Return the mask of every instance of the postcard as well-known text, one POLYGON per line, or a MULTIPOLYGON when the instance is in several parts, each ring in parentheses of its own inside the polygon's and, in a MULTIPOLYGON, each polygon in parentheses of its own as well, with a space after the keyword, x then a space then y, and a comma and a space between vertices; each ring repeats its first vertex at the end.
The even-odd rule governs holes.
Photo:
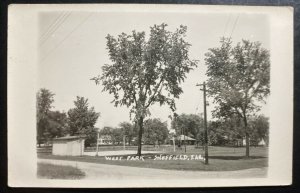
POLYGON ((12 187, 56 187, 115 188, 138 187, 220 187, 292 185, 293 105, 293 7, 187 5, 139 4, 46 4, 42 5, 20 4, 11 4, 8 9, 8 185, 12 187))

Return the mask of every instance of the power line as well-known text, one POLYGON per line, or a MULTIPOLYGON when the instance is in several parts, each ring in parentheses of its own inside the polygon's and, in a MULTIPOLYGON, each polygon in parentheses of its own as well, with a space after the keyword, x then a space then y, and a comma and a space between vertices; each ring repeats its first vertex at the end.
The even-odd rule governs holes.
POLYGON ((40 40, 42 40, 45 36, 46 35, 48 34, 51 29, 52 29, 55 24, 56 26, 56 24, 65 13, 66 12, 60 12, 60 13, 56 19, 50 24, 45 32, 40 36, 40 40))
POLYGON ((225 37, 225 33, 227 30, 228 25, 231 18, 231 13, 230 13, 227 19, 227 20, 223 33, 223 37, 225 37))
POLYGON ((66 13, 62 19, 61 19, 59 24, 57 24, 44 40, 41 44, 42 45, 50 38, 52 34, 53 34, 58 30, 56 29, 60 29, 59 28, 66 20, 69 16, 70 16, 71 12, 67 12, 69 13, 66 13))
POLYGON ((239 13, 236 19, 233 27, 230 35, 230 39, 231 39, 233 32, 234 31, 238 20, 240 15, 240 13, 239 13))
POLYGON ((46 55, 42 60, 43 61, 53 52, 69 37, 73 34, 72 33, 76 31, 83 23, 87 21, 87 19, 94 13, 91 13, 84 19, 74 28, 73 29, 70 33, 65 36, 66 37, 61 40, 63 41, 61 41, 50 51, 46 55))
POLYGON ((58 25, 60 24, 63 19, 66 15, 66 12, 63 12, 57 20, 55 20, 55 21, 51 27, 52 28, 49 28, 45 34, 41 39, 41 42, 43 42, 47 40, 51 35, 51 34, 53 31, 57 26, 58 25))
POLYGON ((68 13, 64 13, 66 14, 62 16, 64 17, 61 17, 60 21, 52 28, 51 32, 48 33, 48 35, 41 44, 42 46, 46 41, 47 43, 47 41, 51 36, 52 35, 58 30, 56 29, 60 29, 59 28, 66 20, 66 19, 70 16, 71 12, 66 12, 68 13))

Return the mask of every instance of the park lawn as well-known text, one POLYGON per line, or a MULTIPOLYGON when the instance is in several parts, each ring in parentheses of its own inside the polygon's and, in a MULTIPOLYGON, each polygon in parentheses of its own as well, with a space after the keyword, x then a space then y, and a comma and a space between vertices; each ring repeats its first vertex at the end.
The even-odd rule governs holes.
MULTIPOLYGON (((245 148, 243 147, 227 147, 213 146, 209 146, 209 157, 213 158, 228 159, 243 158, 245 154, 245 148)), ((175 152, 169 150, 168 153, 173 154, 187 154, 185 155, 199 154, 204 155, 204 151, 203 148, 196 148, 192 146, 187 146, 186 153, 183 146, 182 149, 178 150, 175 152)), ((253 158, 267 158, 268 156, 268 148, 264 147, 250 147, 250 156, 253 158)))
MULTIPOLYGON (((124 155, 121 160, 111 161, 113 160, 106 160, 104 156, 95 157, 89 156, 75 157, 63 156, 43 155, 39 155, 39 158, 52 159, 69 160, 86 162, 104 164, 117 165, 135 167, 152 168, 173 170, 202 171, 230 171, 246 169, 255 168, 268 167, 267 149, 261 147, 255 148, 251 148, 250 152, 252 156, 248 159, 244 158, 245 151, 244 153, 245 148, 212 147, 210 147, 209 165, 205 165, 203 160, 154 160, 154 155, 161 155, 159 154, 146 154, 144 161, 140 160, 136 161, 130 161, 126 160, 128 155, 124 155)), ((170 152, 160 153, 163 155, 197 155, 201 154, 203 157, 204 153, 202 149, 189 148, 185 154, 184 149, 174 152, 170 152)), ((134 154, 129 156, 135 156, 134 154)), ((122 156, 114 156, 116 157, 120 157, 122 156)))
POLYGON ((37 175, 39 178, 54 179, 80 179, 84 177, 85 175, 86 174, 77 168, 71 166, 67 166, 57 165, 45 163, 38 163, 37 168, 37 175))

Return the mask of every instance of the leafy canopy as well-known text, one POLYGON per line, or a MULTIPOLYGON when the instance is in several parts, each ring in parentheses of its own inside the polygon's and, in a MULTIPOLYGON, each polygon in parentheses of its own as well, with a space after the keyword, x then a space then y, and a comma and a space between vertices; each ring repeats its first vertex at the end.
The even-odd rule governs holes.
POLYGON ((115 106, 124 105, 131 108, 130 114, 134 113, 138 117, 145 117, 149 112, 148 107, 154 103, 165 104, 169 105, 172 110, 176 110, 175 101, 183 91, 179 84, 184 81, 188 72, 195 67, 197 62, 189 59, 188 54, 190 46, 184 39, 186 35, 187 27, 181 25, 174 33, 166 29, 167 24, 163 24, 150 27, 150 32, 148 40, 146 40, 145 32, 139 32, 133 31, 130 35, 123 33, 116 38, 107 34, 107 47, 112 64, 105 64, 102 68, 102 76, 94 77, 93 79, 98 85, 101 81, 104 87, 103 90, 108 92, 114 96, 113 102, 115 106))
POLYGON ((43 88, 39 90, 37 94, 37 120, 40 121, 42 119, 46 118, 46 117, 51 109, 52 107, 52 103, 54 102, 54 98, 53 98, 55 94, 48 90, 44 88, 43 88))
POLYGON ((204 131, 203 124, 203 118, 200 117, 200 116, 193 114, 182 114, 178 116, 176 116, 176 118, 172 120, 171 125, 172 128, 175 129, 177 136, 180 136, 182 134, 194 138, 198 138, 197 136, 199 132, 203 132, 204 131))
POLYGON ((153 118, 155 119, 147 119, 145 122, 144 141, 147 144, 154 144, 158 143, 159 144, 163 144, 167 138, 169 133, 168 129, 167 122, 163 122, 159 119, 157 118, 153 118))
POLYGON ((36 112, 37 119, 37 123, 36 127, 37 133, 37 140, 38 144, 40 144, 44 141, 49 139, 50 137, 50 131, 49 131, 51 127, 49 127, 50 123, 49 113, 51 112, 52 104, 54 101, 54 93, 51 92, 51 91, 44 88, 43 88, 38 91, 36 96, 37 98, 37 114, 36 112))
POLYGON ((76 101, 74 101, 75 108, 70 109, 68 112, 68 123, 71 135, 86 135, 88 136, 93 134, 95 129, 95 125, 99 116, 100 116, 100 113, 95 112, 94 107, 89 108, 88 100, 83 97, 80 97, 78 95, 76 101))
POLYGON ((244 40, 235 46, 232 45, 232 40, 225 38, 221 38, 221 46, 217 48, 211 48, 206 55, 205 61, 208 69, 206 74, 209 78, 207 83, 209 95, 214 97, 214 102, 218 104, 217 108, 214 112, 215 116, 220 117, 231 116, 232 114, 236 114, 245 119, 249 113, 259 110, 259 107, 256 103, 256 101, 264 101, 265 97, 269 94, 270 68, 269 51, 261 47, 261 43, 244 40))

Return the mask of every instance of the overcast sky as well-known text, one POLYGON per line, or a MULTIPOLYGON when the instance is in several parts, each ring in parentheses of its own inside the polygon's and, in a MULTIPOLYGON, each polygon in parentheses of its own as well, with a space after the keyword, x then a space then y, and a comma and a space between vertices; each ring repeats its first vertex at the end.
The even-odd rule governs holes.
MULTIPOLYGON (((154 13, 88 12, 46 12, 40 14, 39 21, 40 36, 39 51, 39 60, 38 71, 39 73, 38 88, 45 88, 55 93, 54 99, 53 110, 67 111, 74 106, 73 102, 77 96, 82 96, 88 98, 90 106, 94 106, 97 112, 101 112, 101 117, 96 126, 100 127, 107 126, 116 126, 123 121, 130 121, 129 116, 129 109, 122 107, 115 107, 110 103, 114 96, 101 92, 102 86, 97 85, 89 79, 101 73, 101 66, 106 63, 110 63, 106 46, 106 35, 109 34, 115 36, 123 32, 130 33, 132 30, 149 32, 149 27, 155 24, 168 23, 168 30, 173 31, 181 25, 187 25, 187 41, 192 44, 190 51, 190 59, 194 59, 199 60, 198 67, 193 71, 189 73, 186 80, 182 85, 184 92, 176 102, 178 114, 184 113, 188 114, 203 113, 203 94, 195 84, 201 83, 206 79, 205 74, 206 68, 204 62, 204 55, 208 50, 208 48, 219 46, 219 41, 221 36, 232 37, 234 43, 246 39, 253 41, 260 41, 266 49, 270 49, 269 34, 269 27, 268 18, 263 15, 236 13, 203 14, 199 13, 154 13)), ((154 105, 150 109, 153 118, 159 118, 164 121, 170 121, 168 117, 172 113, 167 106, 154 105)), ((208 119, 211 119, 211 111, 213 107, 211 99, 207 100, 211 102, 208 108, 208 119)), ((261 113, 268 116, 268 104, 264 104, 261 113)))

